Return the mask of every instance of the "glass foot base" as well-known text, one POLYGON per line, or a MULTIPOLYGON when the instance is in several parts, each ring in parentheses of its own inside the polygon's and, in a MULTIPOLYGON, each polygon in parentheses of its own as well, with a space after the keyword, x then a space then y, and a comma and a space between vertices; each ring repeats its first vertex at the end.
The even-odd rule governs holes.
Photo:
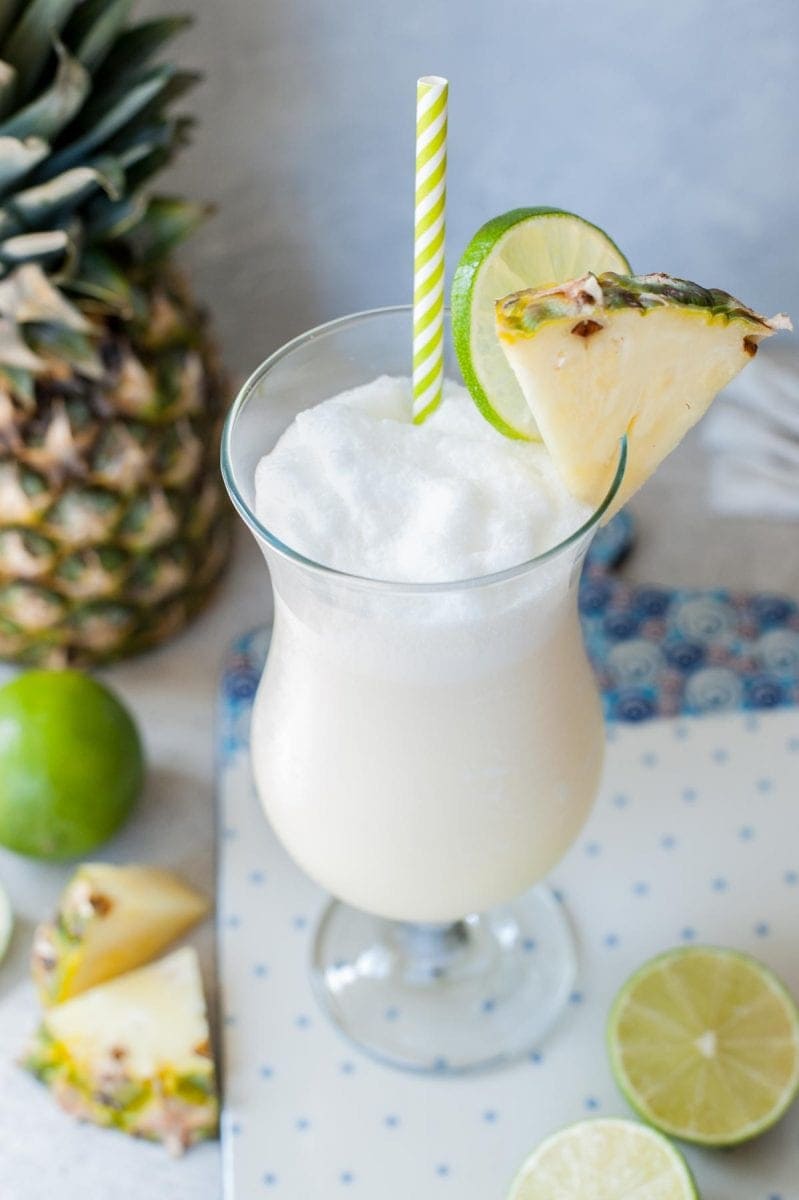
POLYGON ((336 901, 327 908, 319 925, 314 946, 313 981, 319 1000, 340 1030, 360 1048, 381 1061, 410 1071, 450 1074, 495 1067, 519 1057, 534 1048, 562 1010, 573 987, 576 971, 574 941, 566 916, 548 888, 540 886, 510 904, 485 914, 470 916, 451 926, 408 925, 373 916, 336 901))

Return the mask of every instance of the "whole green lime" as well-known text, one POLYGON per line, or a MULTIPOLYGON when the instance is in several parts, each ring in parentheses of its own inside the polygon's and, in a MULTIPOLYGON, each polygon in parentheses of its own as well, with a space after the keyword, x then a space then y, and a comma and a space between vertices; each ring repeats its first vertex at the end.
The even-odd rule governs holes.
POLYGON ((77 671, 29 671, 0 689, 0 843, 16 852, 43 859, 59 860, 83 855, 110 837, 128 816, 141 791, 144 777, 144 762, 140 738, 130 713, 107 687, 77 671))

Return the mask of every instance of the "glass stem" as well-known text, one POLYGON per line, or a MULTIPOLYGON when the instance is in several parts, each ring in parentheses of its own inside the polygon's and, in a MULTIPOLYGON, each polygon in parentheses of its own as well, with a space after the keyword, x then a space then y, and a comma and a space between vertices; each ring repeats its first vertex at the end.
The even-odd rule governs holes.
POLYGON ((466 920, 459 920, 449 924, 398 923, 396 927, 397 935, 403 955, 406 960, 406 970, 419 981, 429 981, 441 979, 463 954, 470 940, 470 931, 466 920))

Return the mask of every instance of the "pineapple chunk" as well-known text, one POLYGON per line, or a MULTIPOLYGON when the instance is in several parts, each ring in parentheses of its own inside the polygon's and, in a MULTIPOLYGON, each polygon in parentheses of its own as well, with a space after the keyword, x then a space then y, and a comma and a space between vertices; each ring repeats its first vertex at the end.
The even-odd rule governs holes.
POLYGON ((31 967, 44 1005, 57 1004, 149 960, 206 914, 208 901, 169 872, 151 867, 93 863, 81 865, 63 893, 54 922, 41 925, 35 931, 31 967))
POLYGON ((47 1012, 22 1064, 45 1083, 63 1109, 80 1119, 163 1143, 170 1152, 179 1154, 195 1142, 215 1136, 218 1114, 215 1079, 201 979, 195 951, 187 946, 165 958, 99 986, 47 1012))
POLYGON ((784 314, 767 320, 727 293, 664 275, 628 276, 607 272, 599 276, 592 274, 551 288, 517 292, 496 303, 496 328, 507 359, 517 378, 545 444, 571 494, 597 508, 609 490, 617 464, 621 436, 628 436, 627 470, 611 511, 618 509, 641 486, 705 412, 714 398, 754 356, 760 340, 792 325, 784 314))

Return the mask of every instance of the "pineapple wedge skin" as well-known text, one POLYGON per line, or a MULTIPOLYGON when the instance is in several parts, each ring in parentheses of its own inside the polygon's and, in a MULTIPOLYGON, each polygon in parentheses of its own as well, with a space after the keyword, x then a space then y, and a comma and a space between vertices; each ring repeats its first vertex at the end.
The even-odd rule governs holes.
POLYGON ((34 934, 31 969, 44 1008, 62 1002, 150 960, 206 915, 210 907, 206 899, 168 871, 148 866, 92 863, 80 866, 63 893, 55 919, 39 926, 34 934))
POLYGON ((62 1109, 79 1119, 164 1144, 171 1153, 178 1155, 193 1144, 217 1136, 219 1107, 200 972, 195 950, 185 947, 158 962, 126 974, 48 1011, 20 1064, 47 1086, 62 1109))
POLYGON ((629 439, 626 475, 606 520, 631 497, 704 414, 714 398, 755 355, 760 340, 792 325, 783 314, 767 320, 728 293, 664 275, 623 276, 610 272, 597 276, 592 274, 549 289, 518 292, 496 303, 497 334, 528 402, 543 439, 570 493, 596 509, 608 492, 617 464, 621 437, 629 439))

